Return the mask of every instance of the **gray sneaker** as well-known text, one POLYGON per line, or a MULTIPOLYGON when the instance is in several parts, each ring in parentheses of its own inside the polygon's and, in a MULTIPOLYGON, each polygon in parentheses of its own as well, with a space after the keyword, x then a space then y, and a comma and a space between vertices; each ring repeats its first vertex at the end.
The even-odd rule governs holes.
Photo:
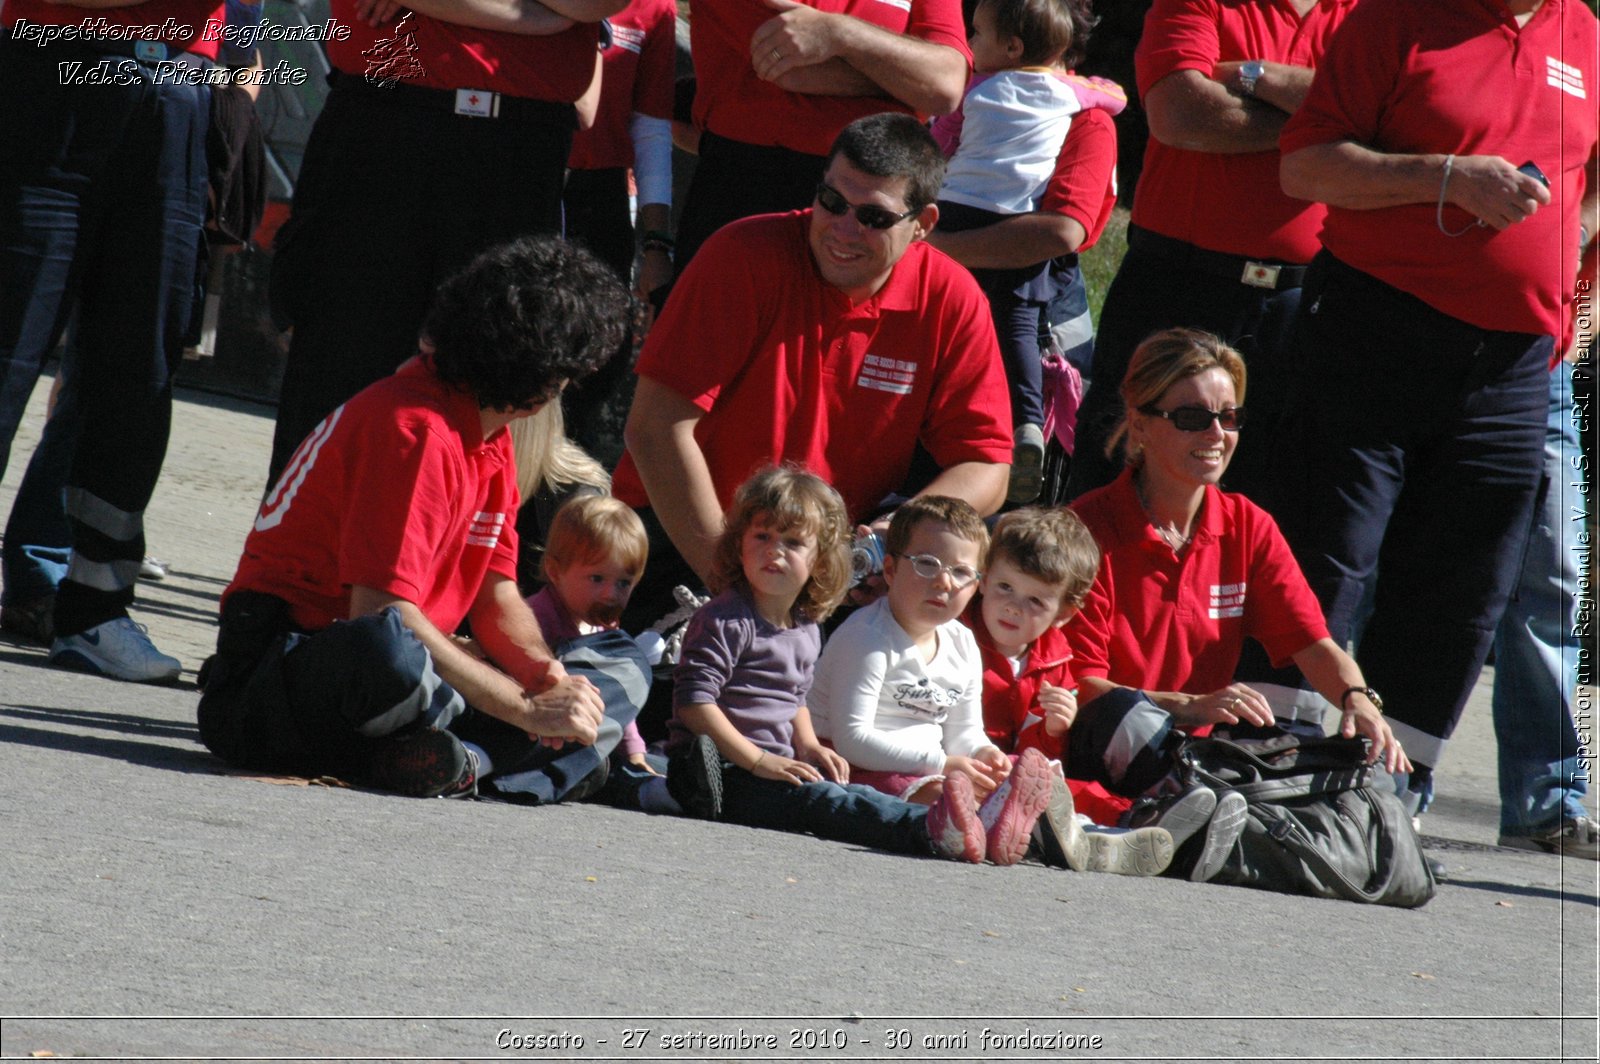
POLYGON ((1033 502, 1038 498, 1043 486, 1043 468, 1045 453, 1045 442, 1042 430, 1038 425, 1024 424, 1015 427, 1013 460, 1009 476, 1007 503, 1024 504, 1033 502))
POLYGON ((1090 831, 1086 834, 1090 849, 1089 871, 1135 876, 1153 876, 1161 874, 1169 867, 1175 853, 1175 846, 1168 831, 1160 827, 1147 827, 1139 829, 1090 831))
POLYGON ((1064 779, 1055 774, 1049 799, 1035 825, 1033 833, 1041 861, 1052 867, 1065 867, 1080 872, 1089 870, 1090 858, 1090 843, 1077 819, 1073 798, 1064 779))
POLYGON ((1242 794, 1229 790, 1219 795, 1208 787, 1197 784, 1174 797, 1135 808, 1128 822, 1130 827, 1163 827, 1171 836, 1175 848, 1198 836, 1198 849, 1188 877, 1193 882, 1208 881, 1220 871, 1245 828, 1248 817, 1248 804, 1242 794))
POLYGON ((172 683, 182 674, 179 660, 159 651, 150 640, 145 627, 124 616, 104 622, 80 633, 54 638, 48 658, 54 665, 125 681, 145 683, 172 683))
POLYGON ((1588 860, 1600 860, 1600 825, 1586 816, 1565 818, 1556 825, 1524 835, 1501 834, 1498 840, 1500 846, 1519 850, 1548 853, 1588 860))

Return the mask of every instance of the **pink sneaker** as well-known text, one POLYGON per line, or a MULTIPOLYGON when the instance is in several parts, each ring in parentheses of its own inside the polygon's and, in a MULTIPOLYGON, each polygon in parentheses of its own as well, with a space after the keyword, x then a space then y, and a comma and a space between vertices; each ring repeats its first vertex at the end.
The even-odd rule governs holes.
POLYGON ((1036 822, 1049 803, 1054 781, 1054 774, 1047 759, 1036 749, 1028 749, 1017 759, 1009 776, 984 802, 977 815, 987 831, 986 847, 989 860, 998 865, 1016 864, 1025 854, 1036 822))
POLYGON ((941 796, 929 809, 926 823, 934 853, 944 858, 982 864, 985 857, 985 834, 975 811, 976 803, 972 783, 964 773, 956 771, 946 776, 941 796))

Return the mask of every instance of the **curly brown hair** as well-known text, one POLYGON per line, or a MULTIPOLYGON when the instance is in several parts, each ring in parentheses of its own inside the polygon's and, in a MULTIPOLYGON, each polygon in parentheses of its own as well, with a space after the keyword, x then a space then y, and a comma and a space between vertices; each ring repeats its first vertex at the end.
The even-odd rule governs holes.
POLYGON ((743 536, 753 524, 768 524, 780 532, 798 529, 815 537, 817 549, 810 576, 795 603, 794 618, 818 623, 827 618, 845 597, 851 574, 849 551, 851 530, 843 500, 833 487, 800 465, 790 463, 780 466, 768 466, 758 471, 737 489, 715 549, 710 586, 717 593, 731 587, 748 587, 740 555, 743 536))

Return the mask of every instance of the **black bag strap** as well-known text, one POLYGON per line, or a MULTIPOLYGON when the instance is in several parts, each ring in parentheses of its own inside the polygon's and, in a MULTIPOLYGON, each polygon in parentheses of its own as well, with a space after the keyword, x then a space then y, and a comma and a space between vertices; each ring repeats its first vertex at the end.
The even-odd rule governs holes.
POLYGON ((1251 805, 1250 813, 1268 824, 1268 834, 1310 867, 1320 881, 1348 900, 1373 904, 1387 895, 1395 875, 1397 864, 1394 839, 1399 826, 1392 821, 1384 803, 1362 793, 1362 798, 1372 806, 1378 826, 1379 850, 1376 858, 1382 881, 1371 889, 1353 882, 1340 869, 1328 862, 1322 853, 1299 829, 1299 824, 1291 818, 1282 816, 1271 805, 1251 805), (1287 828, 1280 833, 1274 834, 1273 827, 1282 824, 1287 828))

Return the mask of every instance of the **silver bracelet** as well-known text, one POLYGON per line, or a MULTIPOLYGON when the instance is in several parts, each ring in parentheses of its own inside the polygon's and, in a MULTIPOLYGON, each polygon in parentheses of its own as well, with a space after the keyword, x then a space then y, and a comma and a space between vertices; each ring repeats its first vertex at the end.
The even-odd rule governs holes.
POLYGON ((1436 224, 1440 232, 1448 237, 1454 238, 1463 235, 1476 227, 1480 227, 1484 224, 1481 219, 1476 219, 1460 230, 1453 233, 1446 229, 1443 218, 1443 211, 1446 201, 1446 189, 1453 170, 1455 154, 1447 154, 1445 158, 1436 209, 1436 224))

